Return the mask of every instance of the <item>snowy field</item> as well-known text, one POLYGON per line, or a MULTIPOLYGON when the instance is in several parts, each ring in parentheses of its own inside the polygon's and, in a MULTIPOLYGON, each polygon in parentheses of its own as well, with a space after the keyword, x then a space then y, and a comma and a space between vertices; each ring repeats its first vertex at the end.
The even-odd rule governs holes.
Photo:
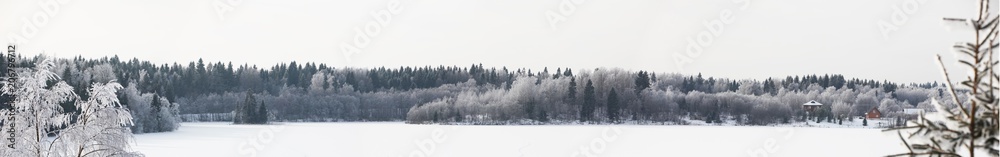
POLYGON ((423 157, 425 156, 474 157, 494 156, 501 157, 619 156, 685 156, 768 157, 881 156, 904 151, 895 134, 883 133, 878 129, 846 128, 708 126, 603 125, 490 126, 409 125, 398 122, 361 122, 357 123, 287 123, 275 125, 232 125, 228 123, 185 123, 175 132, 136 135, 137 149, 150 157, 190 156, 234 157, 239 156, 323 157, 330 156, 423 157))

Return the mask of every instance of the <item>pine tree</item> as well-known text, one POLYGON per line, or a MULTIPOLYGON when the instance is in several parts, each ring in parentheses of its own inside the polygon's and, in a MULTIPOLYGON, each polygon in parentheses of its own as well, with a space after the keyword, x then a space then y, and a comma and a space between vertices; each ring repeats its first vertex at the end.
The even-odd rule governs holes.
POLYGON ((352 86, 355 91, 359 91, 358 80, 357 82, 356 76, 355 76, 353 71, 348 71, 345 75, 345 83, 348 85, 352 86))
POLYGON ((684 93, 688 93, 689 91, 691 82, 688 80, 690 79, 684 78, 682 81, 680 89, 680 91, 684 93))
POLYGON ((588 80, 584 90, 584 103, 581 110, 580 115, 580 121, 583 122, 590 120, 593 113, 595 109, 596 98, 595 95, 595 90, 593 84, 591 80, 588 80))
POLYGON ((236 124, 240 124, 247 123, 244 121, 245 111, 245 103, 246 102, 237 104, 232 113, 233 117, 233 123, 236 124))
POLYGON ((259 114, 256 100, 254 99, 253 99, 249 101, 246 107, 247 109, 244 117, 245 117, 246 124, 258 124, 259 117, 258 116, 259 114))
POLYGON ((570 83, 569 84, 567 97, 571 103, 575 98, 576 94, 576 87, 577 85, 575 81, 575 77, 571 77, 570 83))
POLYGON ((557 79, 562 75, 562 71, 561 68, 557 68, 557 69, 556 73, 553 74, 553 78, 557 79))
POLYGON ((612 88, 608 95, 607 101, 607 115, 610 121, 614 123, 618 123, 619 113, 620 108, 619 103, 618 96, 615 89, 613 88, 612 88))
POLYGON ((285 74, 286 78, 286 85, 291 86, 298 86, 299 84, 298 82, 300 81, 299 78, 300 75, 298 66, 295 61, 292 61, 289 65, 288 67, 287 74, 285 74))
POLYGON ((650 87, 650 79, 648 73, 647 73, 643 71, 639 71, 636 78, 635 77, 635 82, 634 82, 636 87, 635 88, 637 94, 641 92, 643 90, 650 87))
POLYGON ((267 124, 269 121, 269 114, 266 106, 262 100, 258 106, 258 109, 255 116, 257 119, 255 122, 255 124, 267 124))
MULTIPOLYGON (((247 91, 244 102, 239 104, 234 112, 234 124, 261 124, 259 117, 262 110, 260 107, 258 107, 256 99, 251 92, 247 91)), ((262 109, 265 111, 266 113, 266 109, 262 109)))
POLYGON ((160 122, 161 122, 163 118, 160 113, 162 109, 161 107, 163 106, 159 100, 159 96, 155 94, 154 93, 153 99, 151 103, 150 107, 151 124, 148 124, 148 128, 153 132, 160 132, 162 129, 160 122))
MULTIPOLYGON (((998 134, 1000 127, 1000 102, 996 96, 997 90, 1000 86, 1000 75, 996 74, 994 67, 997 63, 995 53, 998 46, 997 38, 1000 34, 998 27, 1000 17, 991 6, 996 6, 993 0, 977 0, 978 10, 975 18, 944 18, 945 21, 959 23, 971 28, 974 33, 975 40, 955 44, 953 47, 962 58, 958 61, 966 66, 969 75, 960 81, 952 81, 941 55, 937 55, 937 62, 944 77, 944 83, 950 96, 952 104, 964 104, 957 107, 948 107, 935 100, 931 103, 937 108, 937 112, 924 114, 909 126, 893 128, 887 131, 896 131, 909 152, 889 156, 914 156, 919 155, 936 156, 958 156, 957 152, 965 152, 964 155, 973 156, 980 154, 992 156, 1000 156, 1000 138, 998 134), (970 99, 960 100, 959 95, 967 95, 970 99), (961 82, 960 87, 956 87, 952 82, 961 82)), ((890 84, 887 91, 896 89, 895 85, 890 84)))

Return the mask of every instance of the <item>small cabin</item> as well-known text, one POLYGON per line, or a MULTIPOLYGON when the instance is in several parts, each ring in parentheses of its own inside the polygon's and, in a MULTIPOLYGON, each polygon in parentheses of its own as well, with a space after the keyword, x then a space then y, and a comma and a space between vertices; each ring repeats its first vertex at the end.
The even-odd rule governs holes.
POLYGON ((876 119, 881 118, 881 113, 877 108, 873 108, 865 114, 865 117, 868 119, 876 119))
POLYGON ((816 102, 818 101, 812 100, 802 105, 804 110, 808 112, 813 112, 815 110, 819 109, 823 104, 816 102))

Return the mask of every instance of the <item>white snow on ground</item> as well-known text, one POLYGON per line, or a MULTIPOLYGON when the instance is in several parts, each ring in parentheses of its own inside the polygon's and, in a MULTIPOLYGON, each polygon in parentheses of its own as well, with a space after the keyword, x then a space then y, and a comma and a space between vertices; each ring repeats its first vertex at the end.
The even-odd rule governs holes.
POLYGON ((185 123, 175 132, 136 135, 137 149, 150 157, 172 157, 205 156, 220 157, 251 156, 251 151, 259 156, 302 157, 331 156, 368 156, 389 157, 430 156, 465 157, 556 157, 585 156, 684 156, 769 157, 880 156, 905 151, 894 133, 883 133, 880 129, 860 128, 768 127, 760 126, 668 126, 646 125, 549 125, 527 126, 484 126, 412 125, 399 122, 365 122, 361 123, 288 123, 273 125, 232 125, 228 123, 185 123))

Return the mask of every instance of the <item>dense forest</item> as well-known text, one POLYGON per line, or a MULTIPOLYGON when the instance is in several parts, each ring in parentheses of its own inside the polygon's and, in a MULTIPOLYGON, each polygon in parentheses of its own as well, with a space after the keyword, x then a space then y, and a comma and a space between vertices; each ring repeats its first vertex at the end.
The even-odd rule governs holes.
MULTIPOLYGON (((78 87, 75 93, 86 99, 86 89, 91 83, 115 80, 127 87, 119 92, 119 100, 128 106, 135 117, 134 133, 172 131, 182 115, 229 114, 227 121, 233 121, 231 116, 250 95, 267 111, 264 115, 273 121, 405 121, 412 123, 523 124, 558 122, 618 123, 625 122, 650 123, 682 123, 686 120, 702 120, 708 122, 730 122, 749 125, 761 125, 802 121, 836 122, 858 116, 876 107, 888 117, 904 116, 901 111, 905 108, 920 108, 931 110, 930 99, 947 97, 938 83, 903 84, 886 81, 850 79, 834 74, 793 76, 761 80, 720 78, 670 73, 659 73, 608 68, 577 70, 562 68, 536 70, 489 67, 474 64, 467 67, 451 66, 352 68, 337 68, 323 64, 290 62, 267 67, 217 62, 192 61, 186 64, 156 64, 138 59, 122 60, 116 56, 97 59, 86 59, 81 57, 56 59, 54 71, 71 86, 78 87), (810 100, 817 100, 825 105, 814 114, 806 115, 799 105, 810 100)), ((45 56, 18 59, 18 67, 30 67, 45 56)), ((68 112, 75 112, 72 107, 63 107, 68 112)), ((206 120, 196 118, 183 120, 206 120)))

